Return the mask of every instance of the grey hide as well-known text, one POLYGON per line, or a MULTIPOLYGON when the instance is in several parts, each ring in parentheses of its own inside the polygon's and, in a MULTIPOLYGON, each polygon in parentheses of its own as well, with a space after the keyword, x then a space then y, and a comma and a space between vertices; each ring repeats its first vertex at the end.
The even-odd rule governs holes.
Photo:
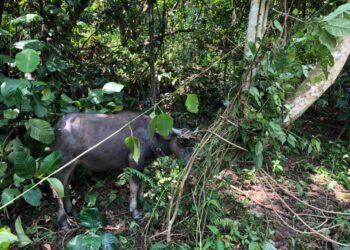
MULTIPOLYGON (((152 162, 158 157, 165 155, 173 155, 177 158, 187 161, 191 155, 193 146, 195 142, 195 133, 185 129, 174 129, 168 138, 164 138, 158 133, 151 139, 148 132, 148 124, 151 118, 143 115, 125 128, 119 133, 104 143, 70 165, 55 175, 63 183, 65 190, 65 197, 62 199, 58 199, 58 223, 64 229, 70 228, 67 219, 67 214, 77 217, 77 213, 73 206, 68 192, 68 188, 74 171, 77 166, 81 164, 91 170, 98 172, 111 172, 122 169, 126 167, 131 167, 142 171, 144 166, 152 162), (124 139, 131 135, 131 129, 133 135, 139 139, 141 152, 138 164, 134 161, 131 153, 124 143, 124 139)), ((128 112, 119 112, 121 113, 111 115, 101 114, 67 114, 60 118, 55 125, 56 140, 52 146, 52 150, 62 151, 63 157, 62 165, 66 163, 120 128, 128 122, 138 116, 140 113, 128 112)), ((130 181, 130 197, 129 210, 133 218, 138 219, 142 217, 142 212, 137 211, 137 197, 143 197, 141 181, 134 175, 130 181)))

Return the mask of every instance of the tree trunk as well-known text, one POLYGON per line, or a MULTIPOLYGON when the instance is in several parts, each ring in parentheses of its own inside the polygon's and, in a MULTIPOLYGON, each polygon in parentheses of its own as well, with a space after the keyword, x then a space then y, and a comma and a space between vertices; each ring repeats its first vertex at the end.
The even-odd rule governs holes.
POLYGON ((155 104, 156 100, 157 92, 157 85, 155 73, 155 55, 154 48, 155 46, 154 41, 155 43, 154 34, 154 21, 153 4, 153 0, 148 0, 149 20, 149 35, 150 39, 149 46, 149 56, 150 76, 150 82, 151 98, 152 104, 155 104))
POLYGON ((0 0, 0 27, 2 27, 2 17, 4 9, 5 1, 6 0, 0 0))
POLYGON ((251 43, 255 43, 257 35, 257 29, 259 12, 260 0, 251 0, 251 3, 249 17, 247 32, 246 43, 244 51, 244 54, 245 58, 248 58, 250 54, 250 50, 249 45, 251 43))
POLYGON ((334 60, 334 65, 328 68, 328 72, 329 74, 326 80, 324 73, 319 65, 314 68, 310 73, 308 78, 303 81, 298 88, 293 96, 286 101, 286 106, 291 107, 283 121, 283 126, 286 127, 290 125, 306 111, 334 82, 345 64, 350 53, 350 36, 344 37, 338 39, 336 47, 332 53, 334 60), (313 83, 313 79, 321 79, 317 84, 313 83))

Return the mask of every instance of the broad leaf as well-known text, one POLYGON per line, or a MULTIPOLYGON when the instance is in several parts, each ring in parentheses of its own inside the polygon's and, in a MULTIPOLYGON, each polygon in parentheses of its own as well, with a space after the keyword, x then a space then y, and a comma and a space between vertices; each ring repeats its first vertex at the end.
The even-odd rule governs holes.
POLYGON ((279 21, 278 20, 274 20, 274 25, 282 34, 283 32, 283 28, 279 21))
POLYGON ((87 207, 92 207, 96 205, 97 198, 98 194, 95 192, 90 192, 86 194, 85 199, 84 198, 87 207))
POLYGON ((1 29, 0 30, 0 36, 9 36, 10 34, 8 31, 1 29))
POLYGON ((84 236, 85 235, 81 234, 76 236, 71 240, 69 241, 66 247, 67 250, 84 250, 88 248, 82 246, 82 241, 84 236))
POLYGON ((167 137, 170 133, 173 127, 173 118, 169 115, 164 113, 162 114, 157 116, 157 126, 156 126, 159 132, 163 137, 167 137))
POLYGON ((15 172, 19 177, 27 179, 31 179, 34 175, 36 170, 36 164, 35 159, 31 156, 29 152, 24 150, 14 151, 14 158, 15 172))
POLYGON ((110 94, 113 93, 117 93, 121 92, 121 91, 124 87, 124 85, 119 83, 111 82, 109 82, 105 84, 102 89, 104 93, 110 94))
POLYGON ((51 173, 55 170, 56 170, 58 165, 59 165, 62 160, 63 157, 61 152, 57 151, 54 151, 44 158, 41 164, 40 169, 40 176, 38 177, 41 177, 51 173))
POLYGON ((55 178, 48 178, 47 180, 54 189, 56 192, 59 198, 63 198, 64 196, 64 187, 62 183, 59 179, 55 178))
POLYGON ((0 249, 3 250, 8 249, 10 246, 10 244, 18 241, 18 237, 16 235, 12 234, 9 228, 0 228, 0 249))
POLYGON ((24 40, 22 41, 16 42, 14 45, 16 48, 21 50, 28 49, 32 49, 37 51, 42 49, 46 47, 45 43, 41 41, 37 40, 24 40))
POLYGON ((95 234, 87 234, 89 235, 84 235, 84 237, 82 239, 82 247, 88 249, 100 249, 102 242, 102 240, 100 236, 95 234))
POLYGON ((28 24, 34 22, 40 22, 44 19, 42 17, 36 14, 27 14, 25 15, 24 15, 12 20, 11 23, 16 24, 28 24))
POLYGON ((196 94, 188 94, 186 100, 185 104, 187 108, 188 111, 192 113, 198 113, 198 109, 199 103, 198 98, 196 94))
POLYGON ((37 117, 41 118, 47 116, 48 110, 46 106, 43 102, 40 101, 40 99, 36 93, 31 100, 31 105, 34 113, 37 117))
POLYGON ((97 208, 85 208, 80 211, 80 215, 81 225, 89 229, 93 230, 93 231, 98 229, 102 224, 102 221, 101 216, 97 208))
POLYGON ((330 25, 324 25, 324 28, 332 35, 338 37, 350 35, 350 28, 344 29, 346 28, 341 28, 336 26, 330 25))
POLYGON ((255 154, 258 155, 262 153, 263 151, 263 145, 261 141, 258 141, 255 145, 255 154))
POLYGON ((7 119, 13 119, 17 118, 17 117, 19 114, 19 110, 17 109, 6 109, 8 110, 4 110, 3 113, 4 117, 7 119))
POLYGON ((12 199, 20 194, 20 191, 16 188, 7 188, 3 190, 1 196, 1 204, 4 205, 11 201, 12 199))
POLYGON ((17 217, 15 224, 15 230, 16 230, 19 241, 19 246, 22 247, 23 247, 33 242, 29 239, 29 238, 25 233, 22 226, 21 218, 19 217, 17 217))
MULTIPOLYGON (((41 204, 42 193, 41 193, 40 189, 36 188, 29 190, 28 192, 23 195, 24 200, 29 204, 33 206, 40 206, 41 204)), ((25 191, 29 188, 27 186, 24 191, 25 191)))
POLYGON ((341 14, 347 11, 350 11, 350 3, 346 3, 348 4, 344 4, 340 6, 334 11, 327 16, 323 18, 323 21, 329 21, 335 18, 341 14))
POLYGON ((53 142, 54 138, 54 131, 50 124, 44 120, 36 119, 35 120, 34 118, 29 120, 29 121, 25 123, 26 128, 31 138, 32 138, 45 144, 50 144, 53 142))
POLYGON ((113 234, 109 233, 103 233, 102 235, 101 233, 102 246, 102 250, 112 250, 117 249, 117 246, 118 240, 113 234))
POLYGON ((24 95, 28 93, 28 89, 30 86, 30 82, 27 80, 23 79, 19 80, 17 79, 10 79, 8 78, 4 80, 1 85, 1 94, 6 98, 7 98, 16 94, 16 91, 17 89, 21 91, 22 95, 24 95))
POLYGON ((336 47, 336 38, 330 34, 325 30, 323 29, 319 29, 321 30, 319 34, 319 38, 320 42, 324 45, 331 51, 336 47))
POLYGON ((137 164, 140 157, 140 144, 139 139, 133 136, 128 136, 130 137, 126 137, 124 141, 125 144, 131 152, 134 160, 137 164))
POLYGON ((40 62, 40 58, 38 54, 35 50, 31 49, 26 49, 21 52, 17 53, 15 59, 16 64, 19 69, 20 70, 25 73, 29 73, 35 71, 37 68, 40 62))

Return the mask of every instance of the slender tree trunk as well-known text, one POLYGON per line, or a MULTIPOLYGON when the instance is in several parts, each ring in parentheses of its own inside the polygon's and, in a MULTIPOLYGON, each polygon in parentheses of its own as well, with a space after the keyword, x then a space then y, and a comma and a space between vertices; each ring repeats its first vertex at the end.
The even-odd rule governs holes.
POLYGON ((150 76, 150 80, 151 100, 153 105, 156 101, 157 93, 157 85, 155 71, 155 54, 154 50, 155 46, 154 41, 155 43, 154 34, 154 21, 153 4, 153 0, 148 0, 149 20, 149 35, 150 39, 149 46, 149 56, 150 76))
POLYGON ((0 0, 0 27, 2 27, 2 17, 4 9, 5 1, 6 0, 0 0))
POLYGON ((332 53, 334 60, 334 65, 328 68, 328 77, 327 80, 322 70, 320 65, 316 66, 310 73, 308 78, 303 81, 298 88, 293 96, 287 100, 286 105, 287 106, 291 107, 283 121, 283 126, 287 127, 291 124, 298 118, 328 89, 334 82, 345 64, 350 53, 350 36, 344 37, 338 39, 336 47, 332 53), (317 84, 313 83, 313 79, 321 79, 317 84))
POLYGON ((250 50, 249 45, 251 43, 255 43, 257 35, 257 31, 258 19, 259 14, 260 0, 251 0, 251 3, 249 17, 247 32, 246 43, 244 51, 244 54, 245 58, 248 58, 250 54, 250 50))

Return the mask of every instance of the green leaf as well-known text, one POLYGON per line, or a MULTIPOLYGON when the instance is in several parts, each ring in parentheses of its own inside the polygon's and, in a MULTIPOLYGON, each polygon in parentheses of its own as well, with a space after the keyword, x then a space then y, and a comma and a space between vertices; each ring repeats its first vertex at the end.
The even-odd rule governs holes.
POLYGON ((102 250, 112 250, 117 249, 118 240, 113 234, 109 233, 104 233, 99 236, 101 236, 102 244, 102 250))
POLYGON ((87 234, 89 235, 85 235, 82 239, 82 244, 83 248, 95 250, 100 249, 102 242, 102 240, 100 236, 95 234, 87 234))
POLYGON ((67 250, 87 250, 87 248, 82 246, 82 241, 84 237, 84 235, 82 234, 80 234, 76 236, 71 240, 69 241, 66 247, 67 250))
MULTIPOLYGON (((36 188, 29 190, 28 192, 23 195, 24 200, 29 204, 33 206, 40 206, 41 204, 42 193, 41 193, 40 189, 36 188)), ((27 186, 24 191, 25 191, 29 188, 27 186)))
POLYGON ((350 28, 344 29, 346 28, 341 28, 336 26, 330 25, 324 25, 324 27, 328 32, 329 33, 334 36, 338 37, 350 35, 350 28))
POLYGON ((277 250, 277 249, 272 243, 268 241, 264 241, 261 247, 262 249, 263 250, 277 250))
POLYGON ((323 29, 319 29, 321 30, 319 34, 319 39, 321 43, 321 44, 325 45, 331 52, 336 46, 336 38, 329 33, 325 30, 323 29))
POLYGON ((327 16, 323 18, 323 21, 329 21, 335 18, 341 14, 345 12, 350 10, 350 3, 346 3, 348 4, 344 4, 340 6, 334 11, 332 12, 327 16))
POLYGON ((150 250, 157 250, 166 249, 167 247, 164 243, 160 242, 156 242, 158 243, 152 244, 152 247, 151 245, 150 250))
POLYGON ((41 50, 46 47, 45 43, 41 41, 37 40, 21 40, 23 41, 16 42, 14 45, 16 48, 21 50, 26 49, 30 49, 37 50, 35 51, 41 50))
POLYGON ((46 106, 44 106, 45 104, 40 101, 40 99, 36 93, 31 100, 31 105, 34 113, 36 116, 41 118, 47 116, 48 110, 46 106))
POLYGON ((5 37, 10 35, 11 34, 7 31, 2 29, 0 29, 0 36, 5 36, 5 37))
POLYGON ((44 87, 44 89, 42 91, 42 96, 41 100, 44 101, 53 101, 54 99, 54 95, 50 88, 48 87, 44 87))
POLYGON ((26 246, 27 245, 32 243, 32 242, 29 238, 25 233, 22 226, 21 218, 19 217, 17 217, 15 224, 15 230, 16 230, 19 241, 19 246, 22 247, 26 246))
POLYGON ((20 80, 16 79, 8 79, 8 78, 4 80, 1 85, 1 94, 6 98, 7 98, 16 94, 16 91, 17 89, 21 91, 22 95, 24 95, 28 93, 28 89, 30 86, 31 85, 29 81, 24 79, 20 80))
POLYGON ((96 205, 97 198, 98 194, 95 192, 90 192, 88 193, 87 193, 84 200, 85 200, 87 208, 88 207, 92 207, 96 205))
POLYGON ((282 34, 283 32, 283 28, 279 21, 278 20, 274 20, 274 25, 282 34))
POLYGON ((1 228, 0 229, 0 249, 3 250, 8 249, 11 243, 17 242, 18 241, 18 237, 16 235, 12 234, 9 228, 3 228, 5 227, 1 228))
POLYGON ((8 110, 4 110, 3 113, 4 117, 7 119, 16 119, 19 114, 19 110, 17 109, 6 109, 8 110))
POLYGON ((131 152, 134 160, 137 164, 140 157, 140 144, 139 139, 133 136, 128 136, 130 137, 126 137, 124 141, 125 144, 131 152))
POLYGON ((225 249, 224 244, 224 242, 220 239, 218 239, 217 242, 217 250, 224 250, 225 249))
POLYGON ((93 230, 97 230, 102 224, 101 216, 97 208, 85 208, 80 211, 80 215, 81 225, 89 229, 93 230))
POLYGON ((54 189, 56 192, 59 198, 63 198, 64 196, 64 187, 62 183, 59 179, 55 178, 48 178, 47 180, 54 189))
POLYGON ((162 114, 157 116, 157 121, 156 126, 159 132, 163 137, 167 137, 170 133, 172 131, 173 125, 173 118, 169 115, 164 113, 162 114))
POLYGON ((261 250, 259 244, 256 242, 252 242, 248 244, 250 245, 249 246, 248 249, 251 250, 261 250))
POLYGON ((24 150, 14 151, 14 160, 15 172, 19 177, 27 179, 31 179, 34 175, 36 170, 36 164, 35 159, 31 156, 29 152, 24 150))
POLYGON ((61 152, 57 151, 54 151, 44 158, 41 164, 40 169, 40 176, 38 177, 41 177, 51 173, 55 170, 62 160, 63 157, 61 152))
POLYGON ((258 141, 255 145, 255 154, 257 155, 262 154, 263 150, 263 145, 261 141, 258 141))
POLYGON ((219 235, 220 234, 219 229, 215 226, 211 225, 207 225, 207 228, 210 229, 211 232, 215 235, 219 235))
POLYGON ((188 111, 192 113, 198 113, 198 110, 199 102, 198 98, 196 94, 188 94, 186 100, 185 104, 187 108, 188 111))
POLYGON ((12 20, 11 23, 16 24, 28 24, 34 22, 40 22, 44 19, 42 17, 36 14, 27 14, 25 15, 24 15, 12 20))
POLYGON ((253 157, 254 162, 257 169, 260 169, 262 167, 263 163, 263 155, 261 154, 254 154, 253 157))
POLYGON ((50 124, 47 122, 43 120, 33 118, 29 120, 29 121, 25 123, 26 128, 31 138, 32 138, 43 143, 44 144, 50 144, 53 142, 54 138, 54 131, 50 124))
POLYGON ((113 82, 109 82, 107 83, 103 86, 102 91, 107 94, 116 93, 122 92, 121 91, 124 87, 124 85, 119 83, 113 82))
POLYGON ((154 136, 155 130, 156 132, 157 122, 157 118, 158 120, 157 116, 154 116, 148 124, 148 130, 150 138, 153 138, 154 136))
POLYGON ((99 104, 104 101, 103 92, 101 89, 91 89, 93 90, 89 90, 89 94, 88 98, 91 102, 95 104, 99 104))
POLYGON ((40 62, 40 58, 38 54, 35 50, 31 49, 26 49, 21 52, 17 53, 15 59, 16 64, 20 71, 25 72, 23 73, 28 73, 32 72, 36 70, 40 62))
POLYGON ((20 191, 16 188, 7 188, 2 191, 1 200, 1 204, 4 205, 11 201, 12 199, 20 194, 20 191))

